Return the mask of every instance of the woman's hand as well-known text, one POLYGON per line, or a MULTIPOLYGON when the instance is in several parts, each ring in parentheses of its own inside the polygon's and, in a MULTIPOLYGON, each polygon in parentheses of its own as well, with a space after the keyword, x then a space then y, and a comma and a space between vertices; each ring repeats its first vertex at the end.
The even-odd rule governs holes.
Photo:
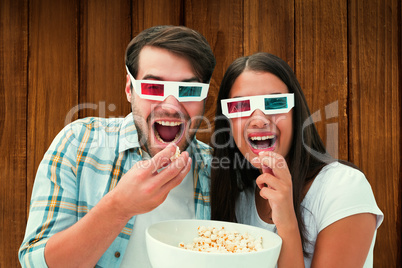
POLYGON ((260 196, 268 201, 272 210, 272 219, 278 229, 285 228, 294 228, 297 223, 296 217, 294 211, 293 201, 292 182, 291 176, 285 159, 280 155, 274 152, 268 151, 264 152, 261 152, 258 157, 253 163, 255 166, 260 168, 264 171, 256 180, 257 185, 260 189, 260 196))
POLYGON ((257 185, 260 189, 260 196, 267 199, 272 210, 272 220, 276 226, 279 235, 282 239, 282 246, 280 256, 278 262, 278 267, 304 267, 303 250, 297 220, 294 209, 293 201, 292 178, 285 159, 280 155, 274 152, 266 151, 259 154, 258 159, 254 158, 252 162, 254 166, 262 169, 263 173, 256 180, 257 185))

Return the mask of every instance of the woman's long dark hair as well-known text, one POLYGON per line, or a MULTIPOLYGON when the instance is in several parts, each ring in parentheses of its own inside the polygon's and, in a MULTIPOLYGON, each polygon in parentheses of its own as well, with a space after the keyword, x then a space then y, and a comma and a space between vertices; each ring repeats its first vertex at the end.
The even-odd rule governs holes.
POLYGON ((290 150, 285 157, 292 176, 294 208, 298 223, 304 252, 306 243, 305 227, 301 215, 301 203, 303 199, 303 191, 307 183, 311 181, 326 164, 333 161, 327 153, 324 145, 311 119, 308 106, 298 81, 293 71, 286 62, 274 55, 260 52, 250 56, 236 59, 228 68, 223 78, 218 95, 214 135, 211 143, 214 148, 214 159, 221 159, 225 157, 230 157, 232 161, 228 167, 212 167, 211 182, 211 219, 236 222, 235 207, 236 201, 241 191, 252 186, 255 180, 261 173, 247 161, 234 143, 230 130, 230 121, 222 115, 220 100, 229 98, 231 88, 238 76, 245 71, 269 72, 273 74, 285 83, 290 93, 294 93, 293 124, 293 138, 290 150), (248 163, 240 169, 239 163, 248 163))

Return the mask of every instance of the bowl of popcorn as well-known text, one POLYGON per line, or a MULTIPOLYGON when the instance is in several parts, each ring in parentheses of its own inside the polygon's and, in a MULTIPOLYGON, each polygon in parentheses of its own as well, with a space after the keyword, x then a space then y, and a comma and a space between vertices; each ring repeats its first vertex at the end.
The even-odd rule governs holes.
POLYGON ((153 268, 182 268, 186 267, 197 268, 219 268, 226 267, 235 268, 254 267, 265 268, 275 267, 279 256, 282 244, 282 239, 276 234, 268 230, 248 225, 228 222, 207 220, 171 220, 159 222, 150 226, 146 230, 146 245, 149 259, 153 268))

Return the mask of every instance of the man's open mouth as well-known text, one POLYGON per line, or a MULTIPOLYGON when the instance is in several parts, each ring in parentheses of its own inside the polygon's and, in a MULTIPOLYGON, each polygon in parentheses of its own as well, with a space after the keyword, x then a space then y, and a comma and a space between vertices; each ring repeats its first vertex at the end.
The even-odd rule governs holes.
POLYGON ((272 134, 268 135, 260 135, 252 134, 254 135, 249 135, 248 139, 250 146, 254 149, 258 150, 262 150, 273 149, 275 145, 276 139, 277 139, 276 135, 272 134))
POLYGON ((154 122, 153 127, 156 139, 160 142, 165 144, 175 142, 173 143, 177 143, 181 138, 184 131, 184 126, 183 122, 177 121, 165 121, 159 120, 154 122))

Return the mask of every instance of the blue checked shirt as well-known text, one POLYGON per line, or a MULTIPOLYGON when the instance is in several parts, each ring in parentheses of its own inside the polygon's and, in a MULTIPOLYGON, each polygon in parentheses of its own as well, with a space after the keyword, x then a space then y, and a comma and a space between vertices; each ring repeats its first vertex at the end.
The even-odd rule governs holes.
MULTIPOLYGON (((115 187, 122 176, 138 161, 142 160, 142 155, 132 114, 130 114, 125 118, 115 118, 111 119, 93 118, 80 119, 65 127, 55 138, 39 166, 33 189, 29 216, 24 239, 19 251, 19 259, 22 267, 47 267, 44 256, 44 250, 46 243, 51 236, 71 226, 83 217, 92 208, 99 202, 101 198, 115 187)), ((195 215, 198 219, 210 219, 209 186, 211 151, 210 147, 203 143, 194 139, 190 145, 192 150, 194 189, 195 215)), ((134 224, 135 216, 127 224, 98 262, 97 267, 119 267, 124 255, 134 224)))

